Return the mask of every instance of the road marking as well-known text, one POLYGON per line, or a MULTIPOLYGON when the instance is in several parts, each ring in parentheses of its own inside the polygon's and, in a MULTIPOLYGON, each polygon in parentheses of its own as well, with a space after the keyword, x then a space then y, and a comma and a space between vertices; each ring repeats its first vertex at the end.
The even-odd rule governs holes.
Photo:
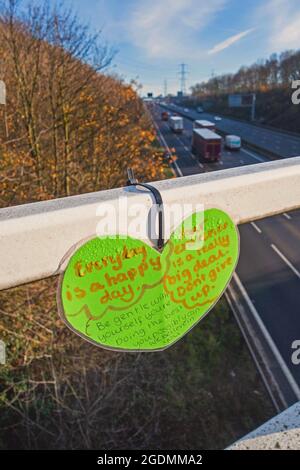
POLYGON ((243 146, 242 151, 246 153, 250 156, 256 160, 260 162, 265 162, 266 160, 262 158, 257 156, 251 152, 247 150, 246 150, 243 146))
POLYGON ((249 296, 241 281, 236 273, 234 273, 233 277, 243 296, 248 306, 263 334, 269 346, 277 360, 285 376, 296 396, 299 401, 300 399, 300 389, 297 384, 294 378, 286 364, 281 354, 271 336, 263 322, 259 314, 249 296))
MULTIPOLYGON (((265 375, 264 371, 259 360, 257 359, 256 354, 259 354, 262 359, 264 363, 266 368, 268 367, 268 361, 265 356, 262 350, 257 348, 255 341, 253 343, 255 350, 252 346, 247 335, 247 332, 251 337, 251 334, 248 322, 243 319, 246 327, 247 331, 244 328, 239 317, 239 313, 235 312, 234 301, 236 304, 238 303, 234 291, 229 287, 225 294, 226 298, 230 306, 241 331, 250 351, 251 355, 253 359, 271 398, 276 409, 279 414, 281 409, 274 395, 272 388, 269 384, 268 380, 265 375), (230 294, 233 299, 231 300, 230 294), (230 292, 229 296, 228 290, 230 292)), ((283 404, 287 409, 288 405, 273 374, 269 371, 268 371, 271 376, 273 381, 276 385, 277 391, 283 404)), ((239 307, 235 309, 239 311, 239 307)))
POLYGON ((196 161, 196 162, 201 169, 205 168, 204 167, 195 156, 190 150, 184 143, 176 134, 175 137, 183 147, 188 154, 190 155, 192 159, 196 161))
POLYGON ((252 222, 251 223, 252 227, 260 234, 262 234, 262 230, 258 227, 256 223, 252 222))
POLYGON ((157 129, 157 131, 160 137, 163 144, 171 157, 172 153, 165 139, 157 125, 155 123, 155 125, 157 129))
POLYGON ((183 174, 176 161, 173 162, 176 169, 178 173, 182 178, 183 174))
POLYGON ((287 220, 291 220, 292 218, 289 214, 285 213, 283 213, 283 215, 287 220))
MULTIPOLYGON (((161 141, 165 147, 169 154, 169 156, 172 156, 172 153, 167 143, 158 126, 154 120, 153 121, 154 125, 157 131, 159 136, 160 136, 161 141)), ((178 173, 182 178, 183 174, 176 161, 173 161, 173 163, 178 173)))
POLYGON ((277 245, 271 244, 272 249, 278 254, 278 255, 287 265, 294 273, 300 280, 300 273, 286 257, 276 246, 277 245))

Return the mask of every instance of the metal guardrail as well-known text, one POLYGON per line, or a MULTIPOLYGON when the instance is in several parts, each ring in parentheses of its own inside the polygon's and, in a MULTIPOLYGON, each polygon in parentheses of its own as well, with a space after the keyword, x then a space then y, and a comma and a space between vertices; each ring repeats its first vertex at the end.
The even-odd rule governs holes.
MULTIPOLYGON (((127 187, 55 200, 0 209, 0 289, 5 289, 51 276, 59 272, 61 261, 70 248, 83 239, 95 235, 101 207, 108 202, 117 211, 120 197, 126 197, 129 208, 132 204, 141 203, 146 204, 150 211, 152 204, 150 193, 127 187)), ((216 207, 227 211, 237 224, 258 219, 300 207, 300 156, 289 159, 258 164, 157 182, 152 184, 160 190, 165 203, 204 204, 205 208, 216 207)), ((166 238, 174 227, 165 226, 166 238)), ((129 229, 129 235, 136 236, 129 229)), ((127 217, 125 213, 120 216, 127 217)))

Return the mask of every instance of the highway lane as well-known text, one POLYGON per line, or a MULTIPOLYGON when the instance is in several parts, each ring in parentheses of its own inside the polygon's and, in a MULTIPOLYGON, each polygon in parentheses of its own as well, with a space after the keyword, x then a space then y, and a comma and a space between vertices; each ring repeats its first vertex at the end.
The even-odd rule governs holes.
MULTIPOLYGON (((287 157, 300 156, 300 136, 291 135, 282 131, 273 130, 230 118, 222 117, 222 121, 215 121, 218 129, 223 132, 230 134, 235 134, 241 137, 242 139, 250 144, 254 145, 285 158, 287 157)), ((193 110, 173 105, 170 109, 192 119, 206 119, 214 121, 215 115, 208 113, 199 113, 193 110)))
MULTIPOLYGON (((266 155, 259 155, 257 152, 251 151, 245 148, 241 148, 239 151, 235 150, 230 150, 226 149, 223 144, 222 155, 221 162, 207 163, 203 163, 205 171, 214 171, 222 169, 236 167, 236 166, 252 164, 270 160, 266 155)), ((193 121, 184 118, 184 132, 182 136, 178 136, 178 139, 182 140, 190 152, 192 137, 193 125, 193 121)), ((169 133, 171 132, 166 122, 165 127, 169 133)))
POLYGON ((184 130, 183 134, 174 134, 170 129, 168 122, 162 121, 161 116, 162 108, 158 106, 154 109, 153 114, 156 125, 164 140, 168 143, 170 150, 176 149, 177 163, 184 175, 189 175, 197 173, 215 171, 228 168, 237 167, 243 165, 255 164, 260 162, 269 161, 268 157, 249 150, 244 148, 238 151, 230 151, 224 148, 222 150, 222 157, 220 162, 215 162, 211 163, 201 162, 191 153, 191 146, 193 123, 191 120, 184 118, 184 130))
MULTIPOLYGON (((239 227, 241 238, 241 253, 237 273, 251 300, 278 349, 283 359, 298 385, 300 386, 300 366, 293 365, 291 359, 292 351, 291 346, 294 340, 300 339, 300 210, 267 218, 248 224, 244 224, 239 227)), ((157 107, 152 111, 157 126, 164 140, 170 148, 174 148, 178 157, 177 163, 182 175, 187 175, 237 166, 255 164, 259 162, 268 160, 265 155, 243 149, 238 152, 223 152, 221 163, 199 163, 190 151, 191 141, 192 123, 189 119, 184 119, 185 132, 181 135, 176 135, 170 131, 168 123, 160 120, 161 109, 157 107)))
POLYGON ((155 109, 153 115, 160 140, 162 145, 166 147, 170 154, 176 154, 177 159, 176 164, 182 175, 189 175, 196 174, 200 172, 204 172, 204 167, 196 158, 190 151, 190 144, 182 139, 182 136, 177 135, 170 131, 169 125, 165 122, 160 119, 160 109, 155 109))
POLYGON ((292 351, 291 346, 294 340, 300 339, 300 298, 299 294, 300 280, 291 267, 296 265, 297 252, 292 252, 288 258, 286 248, 290 242, 290 238, 284 238, 284 231, 282 234, 282 221, 278 219, 273 221, 274 233, 267 232, 264 228, 265 220, 255 222, 255 226, 248 224, 239 226, 241 245, 240 257, 237 269, 237 273, 250 298, 282 356, 285 362, 296 381, 300 386, 300 367, 293 364, 291 360, 292 351), (274 234, 280 233, 281 242, 275 241, 274 234), (260 227, 261 234, 255 227, 260 227), (284 260, 279 254, 284 254, 284 260))

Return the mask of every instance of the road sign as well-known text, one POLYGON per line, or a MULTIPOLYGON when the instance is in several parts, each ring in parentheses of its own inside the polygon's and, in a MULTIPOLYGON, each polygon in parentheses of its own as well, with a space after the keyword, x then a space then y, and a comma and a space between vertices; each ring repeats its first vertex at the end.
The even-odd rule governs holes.
POLYGON ((229 107, 249 107, 253 106, 253 102, 255 99, 255 94, 251 93, 252 94, 239 94, 229 95, 229 107))
POLYGON ((255 117, 256 96, 255 93, 249 93, 247 94, 239 94, 229 95, 228 99, 228 103, 229 107, 250 107, 251 109, 251 120, 254 121, 255 117))
POLYGON ((254 96, 256 95, 252 94, 244 94, 243 96, 242 94, 241 105, 242 106, 249 107, 253 105, 254 96))
POLYGON ((5 84, 1 79, 0 82, 0 105, 5 105, 6 103, 6 88, 5 84))
POLYGON ((238 95, 236 94, 234 95, 229 95, 228 102, 229 100, 229 107, 241 107, 242 105, 242 95, 238 95))

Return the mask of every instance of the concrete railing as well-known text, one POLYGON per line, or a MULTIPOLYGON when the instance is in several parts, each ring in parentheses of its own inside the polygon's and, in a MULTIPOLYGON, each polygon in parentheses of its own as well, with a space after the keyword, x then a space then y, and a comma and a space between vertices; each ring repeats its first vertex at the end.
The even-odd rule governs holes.
POLYGON ((286 410, 265 423, 257 429, 244 437, 227 449, 230 450, 300 450, 300 401, 286 410))
MULTIPOLYGON (((55 200, 0 209, 0 289, 5 289, 51 276, 59 272, 61 261, 70 248, 80 241, 95 234, 101 207, 108 203, 117 211, 120 198, 125 196, 128 206, 138 203, 143 203, 150 209, 153 203, 150 192, 137 190, 133 186, 55 200)), ((300 207, 300 156, 282 161, 269 162, 152 183, 160 190, 165 203, 204 204, 205 208, 216 207, 227 211, 238 224, 290 210, 300 207)), ((166 225, 166 239, 173 227, 166 225)), ((129 228, 128 234, 134 237, 136 233, 131 233, 129 228)), ((125 212, 121 217, 127 217, 125 212)))

